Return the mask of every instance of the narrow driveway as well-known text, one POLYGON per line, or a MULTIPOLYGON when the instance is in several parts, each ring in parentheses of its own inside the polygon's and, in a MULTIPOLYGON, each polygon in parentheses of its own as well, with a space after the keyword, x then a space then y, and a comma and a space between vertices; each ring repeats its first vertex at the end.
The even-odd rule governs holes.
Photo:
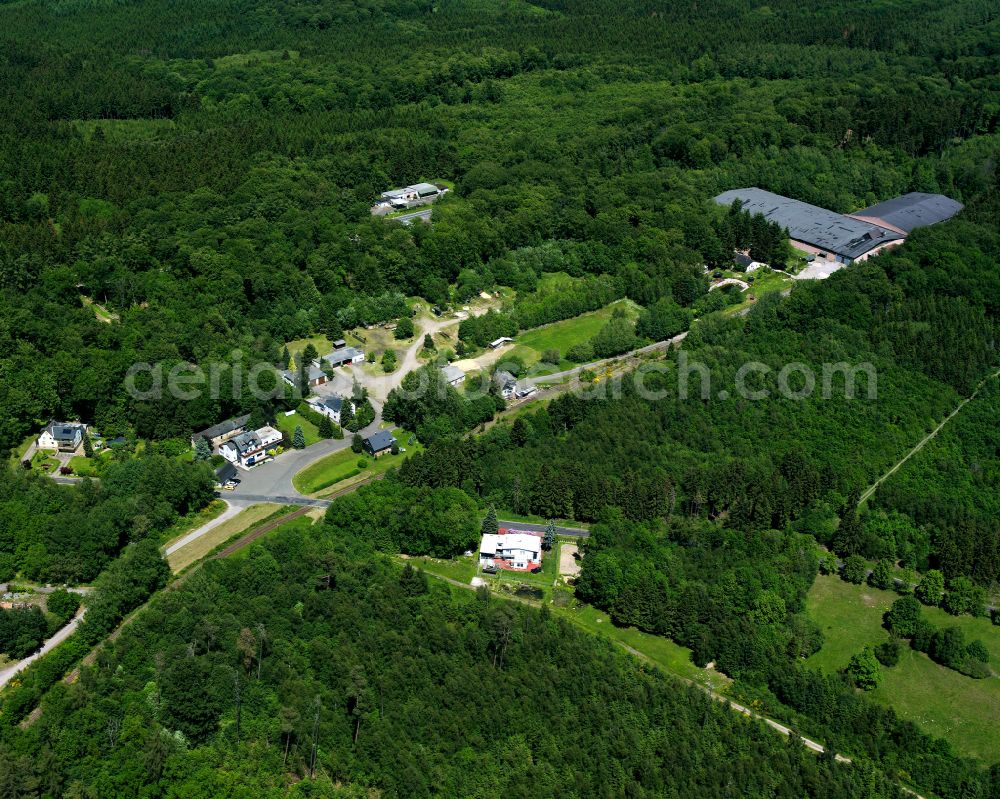
POLYGON ((49 652, 75 632, 86 611, 85 607, 81 607, 73 618, 50 638, 44 642, 39 650, 23 659, 0 670, 0 687, 4 686, 17 674, 26 669, 29 665, 49 652))
POLYGON ((223 513, 168 545, 163 551, 165 556, 168 556, 235 516, 246 507, 246 503, 224 500, 227 506, 223 513))

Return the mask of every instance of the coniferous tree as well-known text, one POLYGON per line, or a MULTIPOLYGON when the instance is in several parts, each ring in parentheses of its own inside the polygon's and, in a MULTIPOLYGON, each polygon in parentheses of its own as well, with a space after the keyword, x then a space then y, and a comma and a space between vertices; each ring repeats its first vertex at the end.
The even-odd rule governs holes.
POLYGON ((317 427, 318 434, 321 438, 328 439, 333 437, 334 432, 332 422, 329 416, 323 414, 317 427))
POLYGON ((542 545, 544 550, 549 551, 554 547, 556 536, 555 527, 552 521, 549 521, 545 528, 542 545))
POLYGON ((495 508, 491 505, 488 509, 486 516, 483 519, 481 525, 481 532, 483 535, 490 534, 497 534, 499 529, 498 524, 498 520, 495 508))
POLYGON ((195 459, 199 461, 204 461, 209 459, 212 453, 211 446, 205 438, 199 437, 196 442, 195 449, 195 459))
POLYGON ((305 448, 306 444, 304 432, 301 425, 296 425, 293 432, 292 443, 293 447, 297 449, 301 449, 305 448))

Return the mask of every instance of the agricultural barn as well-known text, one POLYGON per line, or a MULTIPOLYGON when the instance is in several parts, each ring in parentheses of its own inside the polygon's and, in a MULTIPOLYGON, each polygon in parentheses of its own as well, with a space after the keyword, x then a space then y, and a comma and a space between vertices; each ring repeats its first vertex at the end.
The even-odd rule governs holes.
POLYGON ((740 199, 743 209, 752 214, 759 214, 787 229, 793 246, 809 254, 846 264, 864 260, 876 253, 901 243, 913 229, 949 219, 962 209, 962 205, 942 195, 912 193, 874 205, 850 215, 841 214, 757 188, 753 187, 726 191, 715 198, 716 203, 727 206, 740 199))

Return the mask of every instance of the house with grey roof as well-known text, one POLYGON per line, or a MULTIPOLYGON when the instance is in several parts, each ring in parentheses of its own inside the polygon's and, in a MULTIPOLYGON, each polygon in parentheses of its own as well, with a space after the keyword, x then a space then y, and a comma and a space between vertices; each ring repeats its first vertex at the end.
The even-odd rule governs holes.
MULTIPOLYGON (((328 381, 328 377, 324 371, 315 365, 310 365, 305 369, 308 386, 313 387, 324 384, 328 381)), ((297 384, 298 376, 298 370, 285 370, 280 373, 282 380, 294 388, 297 384)))
POLYGON ((51 450, 59 452, 75 452, 81 448, 83 441, 83 437, 86 433, 86 425, 75 422, 59 422, 52 420, 44 427, 37 440, 37 449, 51 450))
POLYGON ((319 367, 325 364, 332 368, 352 364, 361 363, 365 361, 365 352, 352 346, 345 346, 336 349, 332 352, 313 362, 315 366, 319 367))
POLYGON ((440 370, 445 380, 452 386, 456 386, 462 383, 466 378, 465 372, 458 367, 450 364, 442 367, 440 370))
POLYGON ((228 419, 194 434, 191 439, 192 446, 197 446, 198 439, 205 439, 213 448, 219 446, 244 431, 251 415, 248 414, 228 419))
POLYGON ((352 413, 356 411, 355 404, 351 401, 347 401, 343 398, 337 395, 332 395, 325 397, 312 397, 307 401, 310 407, 315 411, 330 418, 336 424, 341 424, 342 413, 345 405, 349 405, 350 409, 352 413))
POLYGON ((370 455, 377 458, 387 453, 391 452, 392 446, 398 442, 389 431, 381 430, 364 439, 362 443, 364 451, 370 455))
POLYGON ((515 395, 516 389, 516 380, 512 373, 502 369, 498 369, 493 376, 493 382, 501 396, 505 399, 510 399, 515 395))

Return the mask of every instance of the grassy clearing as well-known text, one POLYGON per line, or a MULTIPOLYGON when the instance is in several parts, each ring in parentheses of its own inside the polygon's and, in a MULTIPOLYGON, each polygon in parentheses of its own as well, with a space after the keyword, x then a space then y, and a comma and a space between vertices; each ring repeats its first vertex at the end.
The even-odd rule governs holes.
POLYGON ((531 523, 534 524, 547 524, 550 520, 557 527, 563 526, 572 528, 589 529, 590 523, 564 519, 550 519, 535 515, 527 514, 518 514, 505 510, 498 510, 498 515, 503 521, 531 523))
POLYGON ((622 628, 614 626, 606 614, 589 605, 581 604, 574 607, 556 608, 554 612, 565 617, 586 631, 616 641, 637 652, 665 671, 721 692, 731 682, 728 678, 717 672, 700 668, 691 662, 691 651, 666 638, 643 632, 635 628, 622 628))
MULTIPOLYGON (((756 277, 749 289, 744 292, 744 301, 736 305, 731 306, 720 312, 726 315, 733 315, 752 305, 764 295, 789 288, 793 283, 792 279, 784 275, 769 270, 763 273, 759 271, 750 274, 756 277), (754 303, 748 299, 751 295, 755 298, 754 303)), ((746 280, 746 275, 735 274, 739 279, 746 280)))
POLYGON ((206 556, 217 547, 234 537, 244 533, 285 507, 279 504, 264 503, 249 507, 233 517, 223 522, 185 546, 177 550, 166 558, 173 573, 179 572, 206 556))
POLYGON ((516 344, 510 354, 519 357, 529 366, 540 361, 543 352, 548 349, 558 349, 562 357, 557 370, 565 370, 578 365, 565 359, 565 353, 570 347, 589 340, 601 330, 611 318, 616 308, 624 309, 629 319, 633 320, 638 317, 640 309, 636 304, 628 300, 619 300, 597 311, 523 332, 516 337, 516 344))
POLYGON ((448 560, 444 560, 426 557, 412 557, 403 559, 412 564, 413 568, 421 569, 427 573, 461 582, 469 585, 478 570, 478 564, 475 556, 463 557, 448 560))
MULTIPOLYGON (((355 453, 349 448, 334 453, 301 470, 293 478, 293 484, 297 490, 305 494, 311 494, 325 491, 329 493, 340 490, 352 484, 386 472, 391 468, 399 466, 408 454, 421 451, 423 447, 418 441, 408 444, 411 434, 401 429, 394 429, 393 433, 400 445, 408 452, 395 455, 389 453, 377 459, 364 454, 355 453), (358 465, 365 460, 365 466, 358 465)), ((351 436, 350 432, 345 432, 345 436, 351 436)))
POLYGON ((213 59, 214 66, 219 69, 238 67, 243 67, 254 64, 276 62, 284 60, 298 60, 300 51, 294 50, 253 50, 243 53, 237 53, 213 59))
POLYGON ((320 356, 332 352, 332 344, 328 338, 322 334, 315 335, 290 341, 285 344, 294 363, 298 354, 301 353, 310 343, 314 346, 320 356))
POLYGON ((276 418, 275 427, 283 433, 291 440, 296 426, 301 426, 305 437, 306 446, 309 446, 321 440, 316 425, 315 425, 297 412, 287 416, 283 413, 279 413, 276 418))
MULTIPOLYGON (((948 740, 960 753, 993 762, 1000 747, 1000 730, 995 723, 1000 714, 1000 678, 995 676, 982 680, 974 680, 933 662, 925 655, 906 648, 897 667, 882 669, 883 683, 870 694, 874 699, 892 707, 904 718, 913 721, 925 731, 948 740)), ((895 593, 847 583, 834 576, 819 576, 808 596, 807 609, 824 632, 825 642, 822 648, 807 661, 809 665, 833 672, 846 666, 851 656, 867 645, 877 645, 889 638, 882 626, 882 615, 898 597, 895 593)), ((976 619, 968 616, 954 617, 937 608, 924 608, 924 616, 938 627, 960 626, 968 639, 979 638, 989 649, 994 668, 1000 663, 1000 630, 985 619, 976 619)))

